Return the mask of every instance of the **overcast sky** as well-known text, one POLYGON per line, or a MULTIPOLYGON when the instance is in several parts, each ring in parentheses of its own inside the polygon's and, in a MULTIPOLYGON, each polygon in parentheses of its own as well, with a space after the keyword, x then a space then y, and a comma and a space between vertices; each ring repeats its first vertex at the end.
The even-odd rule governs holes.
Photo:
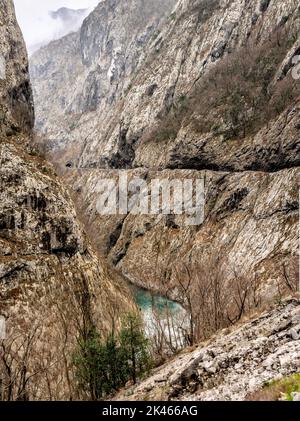
POLYGON ((99 0, 14 0, 18 21, 23 33, 26 42, 28 46, 47 42, 56 37, 56 36, 60 31, 59 22, 51 19, 48 13, 50 10, 54 11, 61 7, 68 7, 73 9, 86 8, 94 8, 99 2, 99 0))

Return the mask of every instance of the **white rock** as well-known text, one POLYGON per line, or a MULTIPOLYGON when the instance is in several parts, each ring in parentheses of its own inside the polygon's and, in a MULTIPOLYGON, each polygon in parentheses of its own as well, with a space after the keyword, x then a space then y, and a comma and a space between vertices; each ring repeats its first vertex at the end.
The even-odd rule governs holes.
POLYGON ((6 79, 6 62, 3 56, 1 54, 0 57, 0 79, 2 80, 6 79))
POLYGON ((293 399, 293 401, 300 401, 300 393, 298 392, 292 392, 291 395, 293 399))

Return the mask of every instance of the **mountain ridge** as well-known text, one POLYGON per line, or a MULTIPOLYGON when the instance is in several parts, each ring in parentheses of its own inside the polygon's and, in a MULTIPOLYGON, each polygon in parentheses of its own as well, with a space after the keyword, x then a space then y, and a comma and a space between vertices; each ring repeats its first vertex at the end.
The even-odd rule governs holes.
MULTIPOLYGON (((46 149, 73 189, 74 197, 89 230, 98 233, 96 245, 126 277, 138 285, 169 294, 176 283, 175 261, 181 263, 180 271, 187 263, 195 272, 208 264, 213 272, 216 265, 231 285, 235 285, 236 270, 252 282, 259 276, 261 299, 268 300, 285 290, 284 267, 291 273, 295 272, 297 253, 298 194, 299 172, 298 111, 299 83, 291 78, 292 60, 299 48, 298 5, 292 0, 279 3, 272 0, 263 8, 260 1, 229 1, 183 0, 174 4, 153 32, 153 36, 143 47, 142 59, 134 70, 128 65, 129 73, 122 74, 123 57, 116 69, 116 79, 111 82, 107 71, 126 46, 126 34, 115 44, 116 30, 111 28, 123 19, 137 19, 137 8, 127 10, 128 15, 121 14, 123 1, 104 2, 91 14, 70 44, 75 49, 65 58, 49 46, 48 54, 52 57, 52 72, 61 74, 62 80, 52 80, 54 90, 50 113, 44 100, 47 94, 49 74, 42 65, 47 59, 47 49, 33 58, 31 68, 37 106, 37 129, 47 136, 46 149), (95 180, 111 175, 114 179, 118 170, 127 170, 130 177, 140 174, 149 181, 154 178, 206 178, 206 215, 204 223, 199 228, 183 227, 179 216, 170 224, 167 218, 125 216, 107 218, 96 214, 95 180), (71 95, 64 95, 69 82, 68 65, 76 70, 72 75, 73 90, 71 95), (99 37, 109 40, 100 47, 93 40, 99 37), (101 25, 108 28, 98 32, 96 23, 101 15, 101 25), (157 243, 162 245, 162 256, 156 257, 157 243), (117 95, 110 95, 117 85, 117 95), (101 63, 107 63, 104 72, 101 63)), ((133 46, 124 67, 134 51, 133 46)))

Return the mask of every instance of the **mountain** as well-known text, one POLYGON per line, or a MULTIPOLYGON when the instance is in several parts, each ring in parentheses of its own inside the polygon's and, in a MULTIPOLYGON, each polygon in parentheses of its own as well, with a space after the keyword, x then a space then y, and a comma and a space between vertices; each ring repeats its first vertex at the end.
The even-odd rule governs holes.
MULTIPOLYGON (((250 0, 185 0, 175 1, 107 0, 100 3, 87 18, 78 32, 51 43, 33 56, 30 65, 36 108, 36 129, 47 138, 42 146, 73 189, 75 200, 88 230, 92 232, 95 244, 130 281, 138 285, 186 301, 178 292, 178 278, 191 277, 196 288, 209 278, 218 279, 223 296, 222 310, 232 306, 232 300, 240 300, 239 291, 249 286, 256 298, 247 299, 247 306, 251 307, 276 299, 297 288, 298 258, 299 114, 299 82, 292 77, 294 60, 300 50, 298 5, 292 0, 282 2, 250 0), (205 179, 205 221, 197 227, 185 227, 180 216, 137 216, 132 214, 110 217, 97 215, 97 183, 100 178, 117 177, 116 170, 128 170, 129 178, 138 175, 149 181, 156 178, 173 179, 205 179), (233 298, 227 297, 225 292, 230 290, 233 298)), ((224 324, 229 323, 225 309, 224 324)), ((237 309, 232 319, 240 317, 237 309)), ((200 304, 198 299, 195 305, 198 312, 200 304)))
MULTIPOLYGON (((152 372, 151 377, 122 394, 119 398, 146 399, 250 399, 267 382, 295 374, 299 369, 299 300, 295 298, 285 301, 285 297, 296 294, 299 289, 299 100, 300 90, 298 61, 300 49, 299 5, 293 0, 211 0, 149 0, 105 0, 86 18, 78 31, 46 46, 32 56, 30 66, 36 110, 36 131, 39 136, 39 145, 70 187, 76 207, 96 249, 107 257, 119 272, 133 284, 181 303, 189 313, 189 330, 184 332, 185 343, 193 346, 152 372), (158 179, 178 181, 203 179, 205 188, 205 205, 203 222, 195 226, 185 224, 182 215, 136 215, 134 210, 123 215, 103 216, 98 213, 99 186, 107 179, 119 181, 120 171, 131 180, 137 177, 149 183, 158 179), (272 307, 267 312, 248 322, 245 317, 272 307)), ((142 197, 149 199, 150 191, 144 188, 142 197)))
POLYGON ((6 338, 1 343, 0 380, 0 400, 59 400, 79 398, 75 380, 72 359, 79 340, 95 327, 104 332, 110 330, 113 321, 117 327, 121 316, 130 309, 134 308, 130 293, 118 275, 113 275, 111 270, 93 249, 76 215, 75 209, 67 189, 62 185, 53 168, 40 156, 32 145, 33 135, 34 112, 26 49, 15 16, 13 2, 9 0, 0 0, 0 79, 0 274, 0 316, 6 323, 6 338))
POLYGON ((46 45, 53 39, 58 39, 65 35, 78 30, 84 20, 90 12, 90 9, 73 9, 62 7, 55 11, 49 11, 49 15, 45 21, 45 25, 47 25, 47 30, 46 34, 43 40, 43 35, 39 42, 33 45, 28 46, 29 55, 33 54, 35 51, 39 50, 42 46, 46 45))
POLYGON ((62 7, 55 11, 50 11, 49 14, 50 15, 52 19, 59 19, 67 23, 68 24, 78 24, 80 20, 81 21, 83 17, 88 11, 88 9, 75 9, 77 10, 66 8, 67 7, 62 7))

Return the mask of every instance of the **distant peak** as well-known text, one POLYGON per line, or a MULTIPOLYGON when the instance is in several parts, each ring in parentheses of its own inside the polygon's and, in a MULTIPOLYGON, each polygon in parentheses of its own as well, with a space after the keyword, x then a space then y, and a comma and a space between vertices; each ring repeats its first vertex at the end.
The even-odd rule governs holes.
POLYGON ((52 19, 60 19, 64 21, 67 21, 79 18, 87 13, 88 9, 71 9, 66 7, 62 7, 54 11, 49 11, 49 15, 50 15, 52 19))

